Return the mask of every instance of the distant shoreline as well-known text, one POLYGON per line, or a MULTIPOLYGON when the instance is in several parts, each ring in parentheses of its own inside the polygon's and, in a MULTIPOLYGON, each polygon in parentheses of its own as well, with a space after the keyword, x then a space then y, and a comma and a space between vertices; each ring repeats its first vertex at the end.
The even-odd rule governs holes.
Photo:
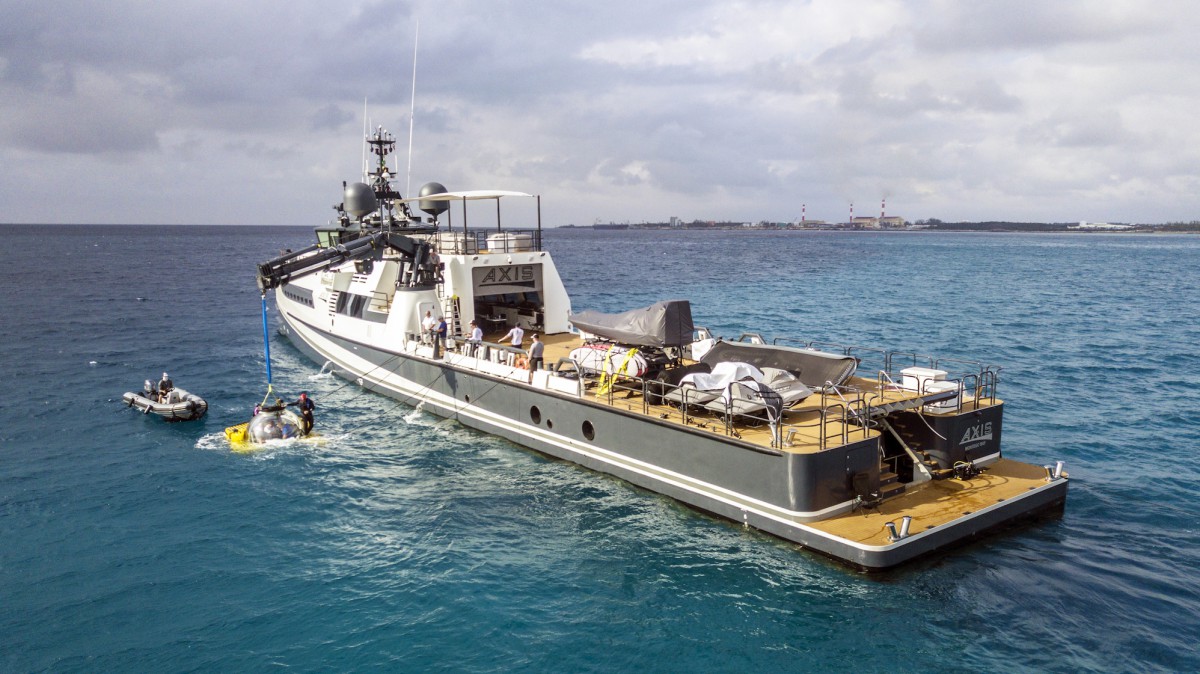
POLYGON ((1200 234, 1200 222, 1125 226, 1119 228, 1103 227, 1081 227, 1074 225, 1051 223, 990 223, 942 223, 934 225, 912 225, 904 227, 875 228, 827 225, 817 226, 800 226, 777 224, 747 224, 725 223, 698 225, 671 226, 667 224, 591 225, 564 225, 553 229, 571 229, 605 231, 628 231, 632 230, 653 231, 774 231, 807 232, 857 232, 870 233, 901 232, 926 233, 930 232, 993 233, 1142 234, 1184 233, 1200 234))

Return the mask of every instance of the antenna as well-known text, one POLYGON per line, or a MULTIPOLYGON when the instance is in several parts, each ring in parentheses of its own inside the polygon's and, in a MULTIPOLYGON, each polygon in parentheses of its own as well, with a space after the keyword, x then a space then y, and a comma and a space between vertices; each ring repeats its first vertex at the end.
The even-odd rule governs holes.
POLYGON ((410 128, 408 154, 407 181, 405 194, 411 197, 411 175, 412 153, 413 134, 415 110, 415 98, 417 66, 417 46, 419 35, 419 20, 417 20, 414 35, 414 48, 410 120, 410 128))
POLYGON ((368 128, 367 109, 367 98, 364 96, 364 110, 363 119, 364 123, 363 132, 363 139, 364 137, 363 147, 362 170, 363 182, 366 182, 367 172, 367 145, 365 142, 369 132, 368 128))

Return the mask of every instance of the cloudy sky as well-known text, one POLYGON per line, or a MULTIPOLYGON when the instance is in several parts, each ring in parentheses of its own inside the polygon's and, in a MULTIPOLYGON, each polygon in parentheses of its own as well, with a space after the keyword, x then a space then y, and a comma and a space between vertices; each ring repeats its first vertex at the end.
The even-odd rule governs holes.
POLYGON ((1190 0, 1076 2, 1048 0, 580 1, 318 0, 6 1, 0 24, 0 222, 93 223, 320 224, 332 216, 342 180, 356 180, 361 169, 364 98, 371 123, 395 132, 401 152, 401 191, 405 189, 414 36, 419 32, 412 186, 436 179, 451 189, 511 189, 541 194, 546 225, 670 219, 796 220, 805 204, 808 218, 844 221, 852 201, 857 215, 875 215, 886 196, 889 214, 914 219, 1155 222, 1200 220, 1200 3, 1190 0))

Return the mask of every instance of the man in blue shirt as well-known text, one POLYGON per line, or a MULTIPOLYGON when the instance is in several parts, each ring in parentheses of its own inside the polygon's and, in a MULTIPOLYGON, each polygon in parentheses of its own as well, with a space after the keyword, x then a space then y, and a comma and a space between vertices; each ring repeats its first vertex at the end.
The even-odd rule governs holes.
POLYGON ((444 317, 438 317, 434 332, 434 353, 433 357, 437 359, 441 357, 441 351, 445 343, 447 336, 448 326, 444 317))

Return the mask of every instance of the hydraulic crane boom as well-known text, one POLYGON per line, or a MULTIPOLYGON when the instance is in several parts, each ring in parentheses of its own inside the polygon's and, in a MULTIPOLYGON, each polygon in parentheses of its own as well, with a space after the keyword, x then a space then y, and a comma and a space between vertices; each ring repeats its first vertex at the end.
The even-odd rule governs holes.
POLYGON ((313 246, 294 252, 290 252, 258 265, 257 283, 262 293, 287 283, 293 279, 324 270, 347 261, 369 259, 381 259, 385 248, 398 252, 410 269, 399 277, 404 285, 411 287, 432 285, 438 281, 438 265, 433 260, 433 251, 431 245, 403 235, 381 231, 345 243, 327 247, 313 246))

